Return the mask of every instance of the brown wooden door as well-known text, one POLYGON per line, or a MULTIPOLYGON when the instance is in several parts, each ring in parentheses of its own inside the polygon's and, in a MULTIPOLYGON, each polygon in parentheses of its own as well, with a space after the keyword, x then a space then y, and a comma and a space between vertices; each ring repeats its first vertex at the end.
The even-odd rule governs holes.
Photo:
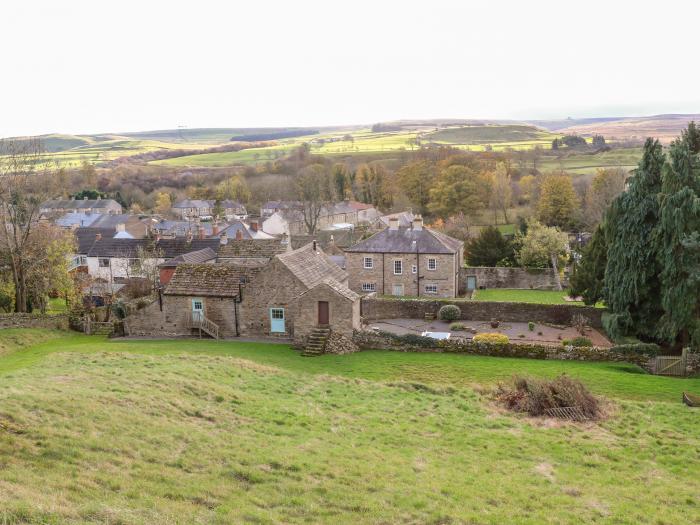
POLYGON ((326 301, 318 301, 318 325, 329 325, 329 303, 326 301))

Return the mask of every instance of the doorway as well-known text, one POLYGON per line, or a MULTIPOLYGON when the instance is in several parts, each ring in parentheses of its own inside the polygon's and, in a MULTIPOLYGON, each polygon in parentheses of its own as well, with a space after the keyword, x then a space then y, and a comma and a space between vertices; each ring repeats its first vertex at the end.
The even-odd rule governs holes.
POLYGON ((318 324, 322 326, 329 325, 329 305, 328 301, 318 301, 318 324))

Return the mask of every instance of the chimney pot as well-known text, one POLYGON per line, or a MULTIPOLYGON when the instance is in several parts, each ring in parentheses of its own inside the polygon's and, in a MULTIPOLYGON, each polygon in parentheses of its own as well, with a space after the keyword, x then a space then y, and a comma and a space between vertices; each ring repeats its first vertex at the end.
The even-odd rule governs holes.
POLYGON ((399 221, 398 217, 390 217, 389 220, 389 230, 393 231, 398 230, 399 226, 399 221))
POLYGON ((422 230, 423 224, 423 220, 421 215, 416 215, 413 220, 413 229, 418 231, 422 230))
POLYGON ((235 239, 238 240, 242 240, 243 238, 242 231, 240 230, 236 230, 235 239))

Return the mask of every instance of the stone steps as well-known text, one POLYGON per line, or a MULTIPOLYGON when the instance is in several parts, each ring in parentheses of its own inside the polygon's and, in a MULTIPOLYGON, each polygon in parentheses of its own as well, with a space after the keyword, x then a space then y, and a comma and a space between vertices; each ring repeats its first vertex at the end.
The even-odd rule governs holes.
POLYGON ((325 353, 325 348, 326 342, 330 333, 330 329, 324 328, 316 328, 309 336, 308 340, 301 355, 307 357, 311 357, 321 355, 325 353))

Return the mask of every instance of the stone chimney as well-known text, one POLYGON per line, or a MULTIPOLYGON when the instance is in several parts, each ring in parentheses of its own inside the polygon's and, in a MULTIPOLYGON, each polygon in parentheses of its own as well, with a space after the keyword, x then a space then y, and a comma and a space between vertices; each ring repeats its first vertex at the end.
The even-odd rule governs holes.
POLYGON ((398 217, 393 216, 389 218, 389 230, 392 231, 397 231, 399 228, 399 221, 398 217))
POLYGON ((419 231, 423 229, 423 220, 421 215, 415 215, 412 222, 413 226, 413 230, 419 231))
POLYGON ((125 225, 124 223, 120 223, 116 225, 116 231, 119 232, 125 232, 125 225))
POLYGON ((237 231, 236 229, 235 239, 237 240, 241 240, 243 239, 243 235, 241 230, 239 228, 237 231))
POLYGON ((212 227, 212 234, 213 236, 217 236, 219 233, 219 226, 218 224, 214 224, 212 227))
POLYGON ((102 239, 102 235, 101 233, 97 233, 95 237, 96 242, 97 241, 100 241, 102 239))
POLYGON ((198 229, 198 239, 202 240, 203 239, 205 238, 205 230, 204 226, 200 225, 198 229))
POLYGON ((251 219, 250 222, 250 228, 253 232, 257 232, 258 230, 258 220, 256 219, 251 219))
POLYGON ((220 236, 220 244, 224 245, 228 243, 228 236, 226 231, 223 231, 220 236))

